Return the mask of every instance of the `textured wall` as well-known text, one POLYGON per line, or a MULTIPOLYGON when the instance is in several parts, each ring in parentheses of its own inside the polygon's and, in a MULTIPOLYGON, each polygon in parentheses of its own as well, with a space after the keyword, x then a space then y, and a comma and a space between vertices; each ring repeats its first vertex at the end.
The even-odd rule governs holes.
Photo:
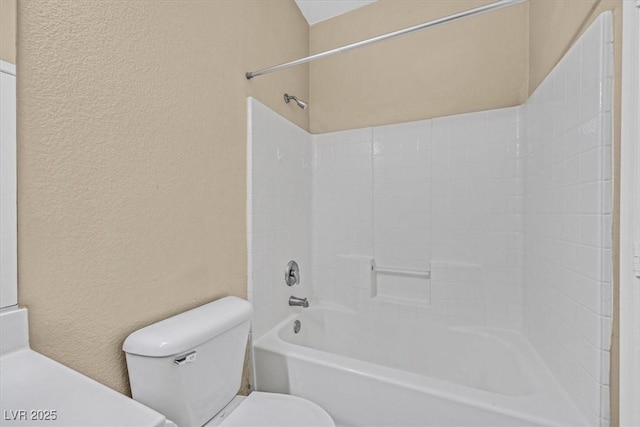
MULTIPOLYGON (((395 123, 517 105, 527 98, 528 48, 528 5, 527 3, 466 19, 315 62, 310 67, 311 107, 311 132, 317 133, 395 123)), ((491 2, 472 0, 455 1, 437 0, 429 1, 413 0, 401 1, 382 0, 313 26, 310 31, 310 52, 314 53, 371 37, 479 6, 491 2)))
POLYGON ((308 118, 298 109, 281 101, 284 90, 307 96, 307 76, 305 67, 249 82, 243 77, 247 69, 262 66, 260 59, 268 52, 270 61, 307 55, 308 27, 292 0, 264 2, 186 1, 124 1, 90 2, 23 1, 18 3, 18 92, 19 302, 29 308, 33 348, 119 391, 129 392, 121 343, 134 329, 227 294, 246 296, 246 95, 252 95, 306 129, 308 118))
POLYGON ((16 12, 17 0, 0 0, 0 59, 15 64, 16 60, 16 12))

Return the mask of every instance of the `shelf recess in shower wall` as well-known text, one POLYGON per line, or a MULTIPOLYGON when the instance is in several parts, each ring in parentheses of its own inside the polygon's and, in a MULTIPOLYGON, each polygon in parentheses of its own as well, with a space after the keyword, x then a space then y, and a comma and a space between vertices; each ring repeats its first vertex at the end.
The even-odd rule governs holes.
POLYGON ((427 270, 420 270, 381 266, 377 266, 374 262, 372 265, 372 296, 376 301, 407 305, 418 306, 428 306, 430 302, 430 280, 431 272, 427 270))

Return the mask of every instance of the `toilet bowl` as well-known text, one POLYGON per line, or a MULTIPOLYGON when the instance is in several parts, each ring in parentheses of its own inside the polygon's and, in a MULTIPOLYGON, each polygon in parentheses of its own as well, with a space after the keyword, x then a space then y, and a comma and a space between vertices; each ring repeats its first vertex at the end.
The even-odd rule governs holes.
POLYGON ((329 414, 317 404, 299 397, 274 393, 253 392, 248 396, 235 396, 240 387, 252 308, 247 301, 234 297, 226 297, 143 328, 131 334, 125 341, 123 347, 126 357, 133 398, 161 413, 181 427, 229 426, 322 426, 331 427, 335 425, 329 414))
POLYGON ((236 396, 231 403, 218 413, 205 427, 218 426, 229 427, 262 426, 295 427, 306 426, 310 427, 321 426, 336 426, 327 412, 318 405, 306 399, 293 396, 275 393, 253 392, 248 396, 236 396))

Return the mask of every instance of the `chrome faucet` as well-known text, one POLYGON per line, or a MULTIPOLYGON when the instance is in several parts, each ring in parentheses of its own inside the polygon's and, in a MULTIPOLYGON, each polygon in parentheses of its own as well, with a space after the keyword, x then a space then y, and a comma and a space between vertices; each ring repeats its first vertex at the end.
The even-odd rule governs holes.
POLYGON ((305 308, 309 307, 309 303, 307 299, 308 298, 300 298, 293 296, 292 295, 289 299, 289 306, 300 306, 305 308))

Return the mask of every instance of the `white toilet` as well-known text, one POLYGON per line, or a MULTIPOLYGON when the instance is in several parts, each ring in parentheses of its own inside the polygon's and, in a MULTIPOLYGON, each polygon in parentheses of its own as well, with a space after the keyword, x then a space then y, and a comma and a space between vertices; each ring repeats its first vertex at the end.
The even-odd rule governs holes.
POLYGON ((234 395, 240 387, 252 307, 247 301, 234 297, 226 297, 156 323, 132 333, 125 341, 123 347, 126 357, 133 398, 161 413, 181 427, 224 426, 336 426, 326 411, 313 402, 297 397, 283 394, 255 392, 246 397, 234 395))

